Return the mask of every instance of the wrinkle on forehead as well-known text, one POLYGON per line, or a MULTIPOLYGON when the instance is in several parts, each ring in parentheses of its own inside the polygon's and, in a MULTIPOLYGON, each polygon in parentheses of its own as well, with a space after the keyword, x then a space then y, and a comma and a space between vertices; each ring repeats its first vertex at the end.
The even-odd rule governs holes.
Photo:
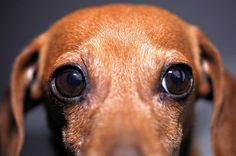
MULTIPOLYGON (((153 44, 150 38, 145 32, 145 31, 140 29, 140 27, 128 27, 130 28, 125 28, 121 30, 115 30, 111 28, 105 28, 101 30, 94 35, 89 39, 85 41, 86 42, 82 45, 90 45, 96 50, 95 55, 108 55, 105 53, 108 53, 104 48, 109 46, 113 46, 113 47, 117 46, 119 51, 115 52, 117 56, 121 53, 130 53, 130 56, 140 58, 140 61, 145 59, 149 61, 152 61, 154 57, 162 59, 166 58, 178 59, 175 61, 179 61, 179 62, 183 61, 187 63, 189 61, 188 60, 185 55, 181 52, 175 49, 170 49, 164 48, 157 44, 153 45, 153 44), (149 57, 151 59, 149 59, 145 57, 149 57), (103 54, 98 54, 101 53, 103 54)), ((155 67, 156 63, 152 62, 149 62, 151 67, 155 67)), ((112 53, 110 50, 109 53, 112 53)), ((128 56, 126 55, 124 54, 124 56, 128 56)))

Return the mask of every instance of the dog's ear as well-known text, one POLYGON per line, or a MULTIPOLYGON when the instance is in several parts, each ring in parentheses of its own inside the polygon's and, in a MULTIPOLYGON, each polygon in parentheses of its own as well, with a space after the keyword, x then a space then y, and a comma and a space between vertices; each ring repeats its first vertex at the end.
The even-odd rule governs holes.
POLYGON ((39 64, 40 50, 46 38, 46 34, 43 34, 31 42, 20 54, 15 61, 12 72, 11 79, 11 86, 9 91, 3 99, 2 103, 0 105, 0 155, 9 156, 16 156, 20 155, 20 152, 23 145, 24 135, 24 113, 35 105, 40 101, 41 97, 41 92, 37 73, 39 64))
POLYGON ((236 111, 236 97, 233 92, 236 91, 236 82, 231 75, 228 74, 224 71, 219 52, 217 50, 204 34, 197 29, 195 29, 197 38, 200 59, 199 90, 200 96, 201 96, 213 101, 213 108, 211 122, 211 134, 212 146, 214 155, 218 156, 229 155, 234 155, 236 152, 236 113, 233 111, 236 111))

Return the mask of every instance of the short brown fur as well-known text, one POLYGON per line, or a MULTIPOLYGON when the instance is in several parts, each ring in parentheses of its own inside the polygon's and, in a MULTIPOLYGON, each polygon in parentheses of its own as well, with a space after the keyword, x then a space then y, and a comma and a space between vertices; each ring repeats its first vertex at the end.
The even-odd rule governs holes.
POLYGON ((236 154, 236 136, 235 129, 236 117, 233 112, 236 108, 236 99, 232 92, 236 89, 236 83, 234 78, 225 72, 218 51, 198 28, 185 22, 178 17, 167 11, 157 7, 145 5, 116 4, 99 7, 93 7, 77 11, 65 17, 57 22, 27 46, 16 60, 12 73, 10 93, 0 106, 0 144, 1 154, 5 156, 19 156, 22 147, 24 135, 24 113, 29 106, 34 107, 40 102, 44 102, 47 112, 53 140, 57 148, 62 150, 60 154, 94 156, 119 155, 147 156, 160 155, 164 156, 171 155, 193 155, 194 148, 191 144, 191 134, 193 130, 193 110, 195 101, 200 98, 207 98, 213 101, 213 109, 211 130, 212 134, 212 147, 215 156, 232 155, 236 154), (52 74, 57 68, 67 64, 78 64, 87 70, 89 86, 84 100, 68 104, 57 99, 51 94, 49 86, 52 74), (186 64, 192 68, 194 84, 191 94, 185 100, 174 100, 159 91, 160 79, 165 69, 169 64, 186 64))

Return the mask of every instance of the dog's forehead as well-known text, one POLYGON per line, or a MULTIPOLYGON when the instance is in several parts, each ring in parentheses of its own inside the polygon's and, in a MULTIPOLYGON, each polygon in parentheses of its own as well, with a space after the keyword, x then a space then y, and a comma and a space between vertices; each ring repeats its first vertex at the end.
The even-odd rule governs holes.
POLYGON ((139 42, 151 44, 153 46, 170 50, 176 50, 184 53, 190 51, 189 37, 187 33, 188 25, 176 16, 163 9, 155 7, 142 5, 110 5, 110 6, 91 8, 78 11, 67 16, 52 26, 49 32, 51 34, 49 47, 51 55, 58 56, 69 51, 77 51, 79 47, 85 43, 96 44, 90 41, 104 41, 108 39, 115 39, 125 43, 131 43, 139 42))

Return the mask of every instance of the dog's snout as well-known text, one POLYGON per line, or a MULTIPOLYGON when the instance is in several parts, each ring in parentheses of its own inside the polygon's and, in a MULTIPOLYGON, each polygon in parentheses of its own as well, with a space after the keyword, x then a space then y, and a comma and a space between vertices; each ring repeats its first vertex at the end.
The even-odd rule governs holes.
POLYGON ((139 148, 135 146, 119 146, 121 147, 116 147, 112 149, 111 154, 110 156, 142 156, 142 154, 139 148))

